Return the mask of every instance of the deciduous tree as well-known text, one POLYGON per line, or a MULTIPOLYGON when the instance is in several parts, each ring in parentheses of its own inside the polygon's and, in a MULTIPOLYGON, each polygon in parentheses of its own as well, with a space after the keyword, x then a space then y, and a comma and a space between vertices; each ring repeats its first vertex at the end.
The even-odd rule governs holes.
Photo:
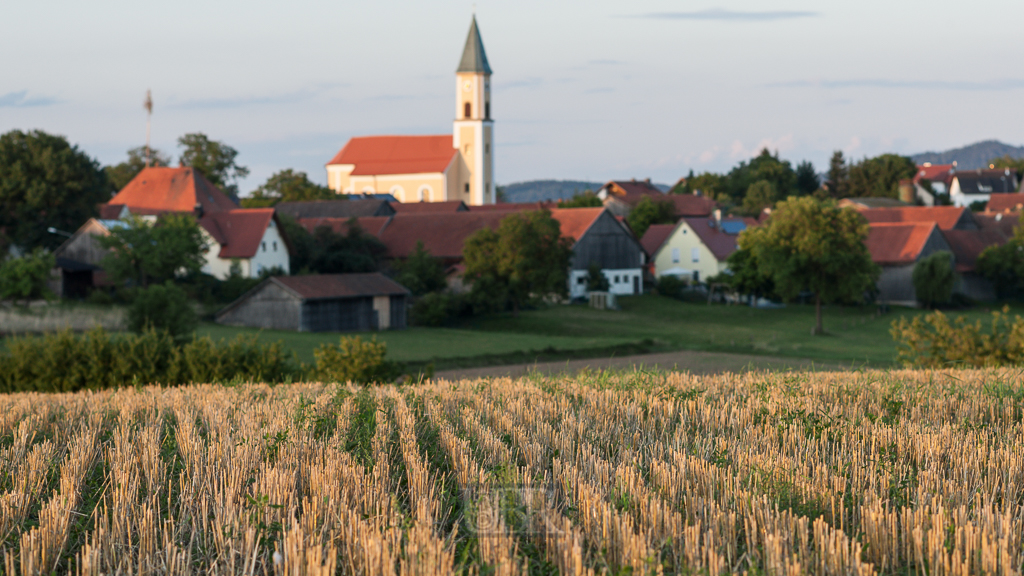
POLYGON ((98 238, 100 244, 109 251, 102 261, 102 266, 113 281, 120 283, 130 282, 143 288, 154 282, 158 283, 173 279, 179 275, 197 274, 205 262, 204 252, 208 249, 197 221, 190 214, 166 214, 153 223, 138 217, 130 217, 124 224, 111 229, 109 235, 98 238))
POLYGON ((585 190, 584 192, 575 194, 570 199, 559 202, 559 208, 565 208, 592 207, 599 207, 603 206, 602 200, 591 190, 585 190))
POLYGON ((429 251, 425 249, 422 241, 417 241, 415 248, 408 258, 395 264, 397 274, 396 280, 411 291, 414 296, 421 296, 433 292, 441 291, 447 287, 444 268, 440 260, 430 255, 429 251))
POLYGON ((741 203, 751 185, 762 180, 770 182, 774 188, 779 198, 784 198, 794 193, 796 189, 796 175, 789 162, 780 159, 777 153, 773 155, 767 149, 763 149, 759 155, 747 162, 741 162, 729 172, 728 177, 729 194, 735 203, 741 203))
POLYGON ((16 130, 0 135, 0 252, 13 243, 25 250, 36 247, 55 248, 65 239, 47 232, 49 226, 64 231, 74 231, 95 213, 96 205, 107 201, 111 196, 107 178, 98 163, 64 138, 39 131, 23 132, 16 130))
POLYGON ((335 194, 332 190, 325 186, 310 181, 306 173, 301 171, 297 172, 291 169, 286 169, 278 172, 269 177, 265 183, 252 192, 250 196, 241 200, 243 206, 252 208, 273 206, 280 202, 288 202, 322 200, 345 200, 348 196, 335 194))
POLYGON ((246 177, 249 173, 249 168, 239 165, 236 161, 238 151, 222 142, 211 140, 203 133, 188 133, 178 139, 179 147, 184 148, 179 160, 182 166, 188 166, 197 170, 210 181, 231 197, 238 198, 238 191, 237 180, 246 177))
POLYGON ((327 226, 316 228, 313 233, 313 250, 310 266, 311 271, 323 274, 373 272, 379 269, 380 263, 387 251, 386 247, 375 237, 362 229, 354 217, 348 222, 347 231, 343 234, 337 233, 327 226))
POLYGON ((762 226, 749 228, 740 234, 739 243, 740 250, 749 250, 763 273, 772 279, 777 293, 785 299, 795 298, 802 290, 809 290, 815 295, 816 323, 812 334, 824 334, 821 303, 857 299, 875 283, 880 271, 872 261, 865 244, 868 232, 868 222, 853 209, 840 209, 831 201, 821 201, 813 197, 791 197, 777 204, 770 219, 762 226))
POLYGON ((665 200, 654 200, 648 196, 641 199, 632 209, 625 220, 638 238, 642 237, 651 225, 656 224, 673 223, 675 214, 675 208, 672 202, 665 200))
POLYGON ((511 214, 502 220, 497 230, 485 229, 478 231, 468 239, 464 248, 465 277, 473 283, 473 298, 478 304, 478 309, 502 310, 510 306, 515 314, 525 305, 553 295, 563 297, 567 295, 568 267, 572 256, 571 239, 561 236, 560 223, 545 211, 511 214))
POLYGON ((955 279, 955 275, 953 267, 953 254, 948 251, 939 251, 922 259, 915 264, 912 275, 917 300, 928 308, 933 308, 938 305, 947 303, 951 300, 955 279))
POLYGON ((0 300, 8 299, 29 301, 53 296, 47 285, 51 272, 55 265, 55 259, 53 255, 44 249, 38 248, 31 253, 17 258, 8 258, 0 263, 0 300))
POLYGON ((743 209, 745 213, 752 216, 756 216, 760 214, 764 208, 773 206, 778 198, 777 192, 774 186, 770 181, 764 180, 760 180, 750 185, 743 200, 743 209))
POLYGON ((850 167, 849 172, 849 195, 855 197, 879 197, 898 198, 899 192, 899 180, 911 178, 916 174, 916 166, 910 158, 892 154, 883 154, 872 158, 866 158, 850 167))
MULTIPOLYGON (((116 165, 105 166, 104 170, 114 192, 121 190, 140 172, 146 167, 146 150, 145 145, 128 150, 128 159, 116 165)), ((150 148, 150 166, 160 167, 169 166, 171 159, 156 149, 150 148)))

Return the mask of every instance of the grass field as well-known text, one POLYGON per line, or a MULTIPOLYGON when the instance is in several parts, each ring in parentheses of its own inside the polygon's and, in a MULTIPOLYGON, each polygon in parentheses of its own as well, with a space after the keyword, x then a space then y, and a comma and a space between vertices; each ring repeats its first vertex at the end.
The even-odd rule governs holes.
MULTIPOLYGON (((500 355, 516 352, 554 348, 560 350, 573 350, 610 347, 633 342, 633 338, 604 335, 592 337, 588 336, 531 334, 522 332, 484 331, 444 328, 411 328, 406 330, 377 332, 356 334, 368 339, 374 337, 388 344, 388 359, 402 362, 500 355)), ((300 360, 307 363, 313 363, 315 348, 325 343, 337 344, 342 333, 305 333, 285 331, 263 330, 258 332, 260 340, 267 342, 282 341, 295 352, 300 360)), ((254 330, 210 324, 203 324, 197 331, 197 335, 229 339, 240 333, 253 334, 254 330)))
MULTIPOLYGON (((657 296, 619 297, 620 311, 599 311, 582 305, 558 306, 521 312, 518 318, 508 313, 470 319, 457 328, 414 328, 403 331, 364 333, 365 339, 374 335, 387 343, 390 358, 409 362, 461 358, 457 366, 473 366, 472 357, 489 356, 482 364, 500 363, 502 355, 553 348, 562 351, 576 351, 575 357, 588 356, 584 351, 652 340, 654 345, 646 346, 646 351, 688 350, 809 359, 831 365, 889 367, 895 362, 895 345, 889 332, 891 323, 902 315, 921 315, 926 311, 897 307, 880 316, 877 306, 851 307, 825 307, 824 320, 827 336, 810 336, 814 320, 813 306, 791 305, 776 309, 753 309, 748 307, 688 303, 657 296)), ((312 362, 314 348, 325 342, 337 343, 340 333, 302 333, 262 330, 258 338, 265 341, 281 340, 305 362, 312 362)), ((253 330, 204 324, 197 333, 217 338, 230 338, 253 330)), ((980 307, 968 310, 948 312, 988 322, 990 309, 980 307)), ((520 354, 504 363, 528 363, 534 360, 529 354, 520 354)), ((556 352, 541 359, 559 360, 556 352)))
POLYGON ((144 387, 66 394, 0 395, 0 558, 5 574, 323 575, 407 575, 626 574, 1019 575, 1024 567, 1024 389, 1014 371, 746 373, 703 378, 677 373, 584 373, 572 378, 444 382, 358 389, 334 384, 144 387))

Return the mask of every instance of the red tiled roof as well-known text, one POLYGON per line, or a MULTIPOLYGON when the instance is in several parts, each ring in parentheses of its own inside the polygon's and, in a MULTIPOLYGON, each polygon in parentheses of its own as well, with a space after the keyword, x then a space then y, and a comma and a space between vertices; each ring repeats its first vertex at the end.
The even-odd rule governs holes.
POLYGON ((675 214, 676 218, 709 216, 718 207, 718 203, 712 199, 705 196, 699 196, 691 194, 667 194, 663 197, 674 204, 675 210, 675 214))
POLYGON ((327 165, 348 164, 355 165, 351 175, 439 173, 445 170, 458 152, 453 146, 453 137, 449 135, 432 135, 428 136, 378 136, 352 137, 327 165))
POLYGON ((1018 225, 1020 220, 1020 212, 1014 213, 978 214, 973 215, 980 228, 984 230, 997 230, 1008 238, 1013 236, 1014 230, 1018 225))
POLYGON ((590 207, 588 208, 576 208, 554 209, 550 210, 552 217, 560 223, 560 231, 562 236, 571 238, 577 242, 586 232, 590 227, 606 210, 602 207, 590 207))
POLYGON ((970 272, 974 271, 977 259, 981 252, 989 246, 997 246, 1005 244, 1009 238, 999 229, 982 229, 980 230, 951 230, 942 232, 955 257, 957 272, 970 272))
POLYGON ((652 258, 669 237, 676 227, 676 224, 652 224, 648 229, 641 240, 641 244, 645 250, 652 258))
POLYGON ((939 229, 935 222, 918 222, 898 223, 886 222, 884 223, 872 223, 869 228, 869 233, 865 243, 874 262, 881 265, 893 265, 908 264, 916 262, 932 234, 939 229))
POLYGON ((918 222, 923 223, 934 222, 943 230, 954 229, 961 221, 967 212, 967 208, 951 206, 938 206, 934 207, 912 206, 910 207, 880 208, 867 208, 859 211, 871 224, 882 223, 918 222))
MULTIPOLYGON (((349 229, 349 224, 352 218, 301 218, 296 220, 298 224, 302 226, 312 234, 319 227, 326 226, 336 233, 343 234, 347 234, 349 229)), ((361 228, 366 232, 379 238, 382 231, 393 216, 375 216, 373 217, 364 217, 356 219, 361 228)))
MULTIPOLYGON (((729 234, 723 231, 713 218, 699 217, 701 218, 683 218, 699 237, 701 241, 715 256, 718 261, 723 261, 738 248, 737 244, 738 234, 729 234)), ((742 222, 748 226, 750 225, 748 219, 733 217, 722 218, 722 222, 742 222)))
POLYGON ((400 295, 410 293, 406 288, 380 273, 353 273, 351 274, 331 274, 288 276, 276 276, 267 280, 278 284, 304 299, 326 299, 383 295, 400 295))
POLYGON ((923 179, 933 182, 944 182, 948 183, 952 178, 954 167, 952 164, 934 164, 929 166, 921 165, 916 166, 918 167, 912 182, 917 183, 923 179))
POLYGON ((623 200, 628 204, 632 205, 638 202, 644 197, 651 196, 660 199, 666 195, 655 187, 647 180, 631 180, 629 181, 610 181, 605 186, 612 195, 623 200))
POLYGON ((479 212, 484 211, 503 211, 507 212, 530 211, 545 209, 549 209, 557 208, 558 203, 549 201, 542 201, 538 202, 516 203, 499 203, 473 206, 468 209, 479 212))
POLYGON ((274 208, 255 208, 253 209, 236 209, 231 211, 206 213, 198 222, 221 246, 218 256, 225 259, 232 258, 251 258, 256 254, 265 232, 274 216, 274 208))
POLYGON ((132 213, 193 212, 197 204, 202 205, 205 214, 238 209, 237 205, 227 196, 198 172, 189 167, 146 167, 107 203, 110 205, 126 205, 132 213))
POLYGON ((98 205, 99 219, 104 220, 115 220, 120 218, 124 205, 122 204, 112 204, 108 203, 98 205))
POLYGON ((454 212, 466 211, 468 208, 463 201, 457 200, 452 201, 432 202, 415 202, 411 203, 393 202, 389 203, 396 213, 402 214, 419 213, 431 213, 454 212))
POLYGON ((1016 212, 1024 208, 1024 193, 991 193, 986 210, 990 212, 1016 212))

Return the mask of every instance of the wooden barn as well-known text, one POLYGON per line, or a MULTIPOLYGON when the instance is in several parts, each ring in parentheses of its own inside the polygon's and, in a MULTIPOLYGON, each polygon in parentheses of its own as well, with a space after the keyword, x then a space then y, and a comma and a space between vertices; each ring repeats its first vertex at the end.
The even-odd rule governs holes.
POLYGON ((271 277, 216 314, 216 321, 221 324, 271 329, 315 332, 330 331, 338 332, 395 329, 404 329, 407 325, 406 307, 409 290, 380 273, 354 274, 287 276, 271 277))

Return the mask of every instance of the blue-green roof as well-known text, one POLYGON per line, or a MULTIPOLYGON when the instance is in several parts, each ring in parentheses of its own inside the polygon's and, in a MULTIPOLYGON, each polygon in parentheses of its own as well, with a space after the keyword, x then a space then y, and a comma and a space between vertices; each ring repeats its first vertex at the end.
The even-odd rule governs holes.
POLYGON ((482 73, 490 75, 492 72, 489 66, 487 58, 477 24, 474 16, 472 20, 463 54, 458 68, 457 73, 469 72, 474 73, 482 73))

